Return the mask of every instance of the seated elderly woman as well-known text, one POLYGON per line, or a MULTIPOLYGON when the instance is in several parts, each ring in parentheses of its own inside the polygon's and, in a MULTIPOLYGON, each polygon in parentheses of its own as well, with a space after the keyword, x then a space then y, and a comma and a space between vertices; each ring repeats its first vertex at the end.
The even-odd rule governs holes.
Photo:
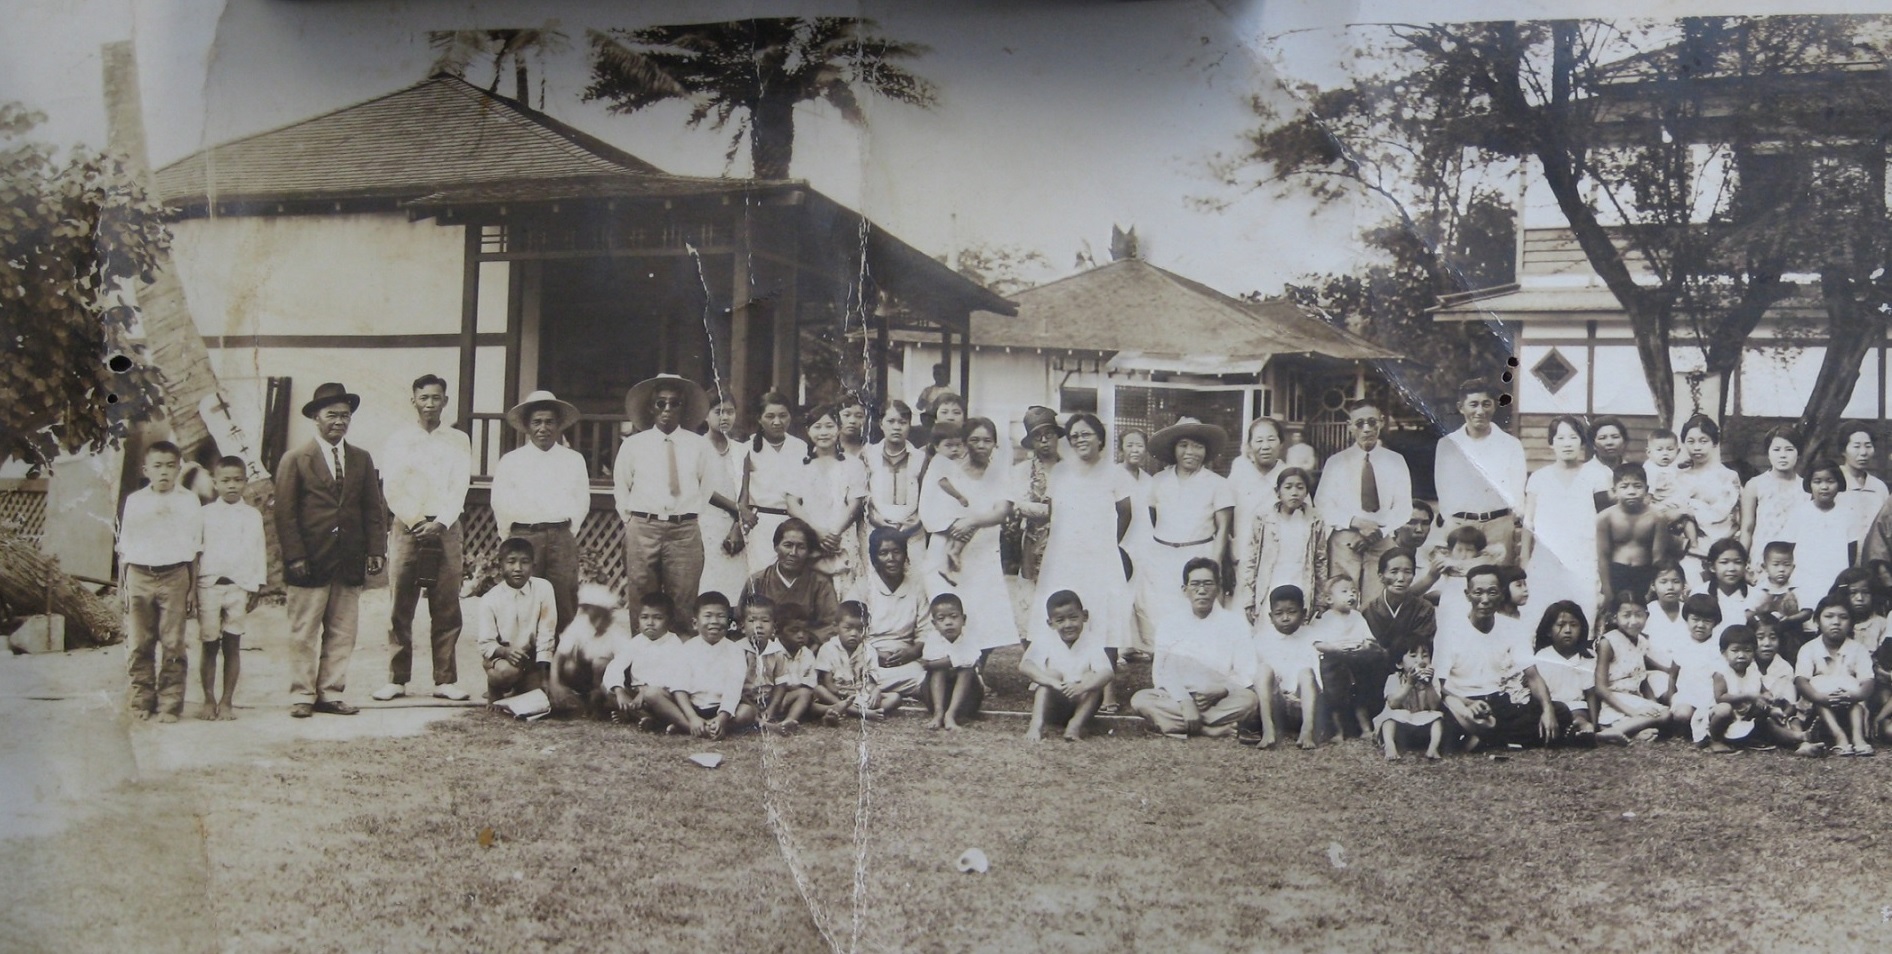
POLYGON ((840 619, 838 599, 831 578, 813 567, 820 537, 811 526, 799 518, 790 517, 781 523, 773 533, 775 561, 749 577, 743 589, 742 600, 746 601, 753 595, 766 596, 779 608, 794 605, 813 631, 825 638, 832 635, 840 619))

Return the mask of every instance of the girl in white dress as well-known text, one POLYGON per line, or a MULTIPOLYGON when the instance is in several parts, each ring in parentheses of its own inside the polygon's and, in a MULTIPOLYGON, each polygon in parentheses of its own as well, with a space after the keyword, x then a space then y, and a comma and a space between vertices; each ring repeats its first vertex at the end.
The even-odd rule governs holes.
POLYGON ((1151 555, 1152 531, 1149 509, 1152 477, 1145 468, 1149 435, 1139 428, 1130 427, 1120 430, 1117 440, 1118 460, 1133 483, 1131 523, 1121 545, 1132 561, 1136 632, 1131 651, 1148 654, 1153 651, 1156 616, 1152 609, 1162 596, 1150 590, 1153 560, 1151 555))
POLYGON ((1788 425, 1770 430, 1765 440, 1769 469, 1747 481, 1742 490, 1739 539, 1748 550, 1758 558, 1768 543, 1789 540, 1792 514, 1800 503, 1809 499, 1802 480, 1796 471, 1800 456, 1798 432, 1788 425))
MULTIPOLYGON (((699 589, 703 592, 719 592, 733 599, 740 594, 750 572, 747 558, 743 551, 747 544, 746 538, 737 527, 737 521, 720 508, 709 507, 699 514, 698 522, 704 546, 704 566, 699 589)), ((742 485, 747 468, 748 445, 730 436, 737 414, 736 403, 717 388, 709 391, 711 408, 705 426, 717 466, 715 475, 718 490, 733 500, 741 500, 742 485)))
POLYGON ((847 455, 840 446, 841 426, 838 411, 832 407, 819 407, 810 413, 805 433, 811 446, 797 480, 786 491, 786 508, 791 515, 809 523, 818 533, 820 554, 814 568, 831 576, 837 592, 850 592, 857 573, 863 570, 858 522, 866 500, 867 473, 859 458, 847 455))
MULTIPOLYGON (((1076 592, 1091 616, 1083 637, 1087 645, 1102 645, 1115 664, 1116 654, 1133 640, 1133 601, 1119 548, 1130 523, 1133 485, 1127 473, 1104 454, 1107 433, 1097 416, 1086 412, 1071 415, 1064 428, 1072 453, 1051 469, 1047 486, 1050 511, 1049 536, 1031 607, 1044 607, 1050 594, 1067 589, 1076 592)), ((1045 622, 1043 612, 1032 612, 1032 638, 1058 639, 1045 622)))
POLYGON ((1864 537, 1867 527, 1857 511, 1841 500, 1841 465, 1834 460, 1815 461, 1807 468, 1803 483, 1808 498, 1797 506, 1790 517, 1787 540, 1795 544, 1791 582, 1803 605, 1816 602, 1831 589, 1840 573, 1851 566, 1851 547, 1864 537))
POLYGON ((1534 598, 1543 606, 1567 599, 1581 607, 1594 608, 1602 603, 1596 551, 1596 495, 1609 489, 1608 478, 1585 468, 1584 453, 1587 437, 1583 423, 1574 417, 1562 415, 1551 422, 1549 438, 1557 460, 1533 474, 1526 485, 1524 525, 1526 530, 1520 550, 1520 563, 1528 569, 1534 598))
POLYGON ((775 560, 773 534, 777 527, 788 518, 787 491, 797 478, 808 453, 807 443, 788 433, 793 417, 789 398, 778 392, 767 392, 758 399, 757 414, 758 431, 750 442, 745 464, 745 496, 743 504, 746 541, 745 550, 751 575, 771 566, 775 560))
POLYGON ((1668 674, 1679 656, 1684 654, 1691 640, 1682 611, 1683 601, 1689 591, 1684 568, 1678 561, 1665 559, 1655 562, 1652 590, 1655 599, 1647 607, 1647 624, 1645 628, 1644 651, 1650 686, 1655 698, 1666 703, 1672 696, 1673 685, 1668 674))
POLYGON ((1596 737, 1599 743, 1627 745, 1631 737, 1649 729, 1658 728, 1670 718, 1667 707, 1655 701, 1649 686, 1644 631, 1650 617, 1642 595, 1624 591, 1611 597, 1615 625, 1596 642, 1595 682, 1598 704, 1597 725, 1601 728, 1596 737))

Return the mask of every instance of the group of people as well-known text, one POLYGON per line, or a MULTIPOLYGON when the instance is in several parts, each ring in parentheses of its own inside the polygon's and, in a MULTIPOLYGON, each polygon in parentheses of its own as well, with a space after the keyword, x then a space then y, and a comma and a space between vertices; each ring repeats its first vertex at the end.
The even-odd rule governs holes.
MULTIPOLYGON (((1229 440, 1221 427, 1186 418, 1153 433, 1035 406, 1024 413, 1020 460, 999 459, 1000 429, 945 387, 928 388, 920 412, 892 400, 872 428, 858 399, 800 412, 783 394, 764 394, 753 409, 754 435, 738 439, 734 402, 683 377, 659 374, 626 394, 630 428, 607 470, 624 540, 624 589, 580 581, 577 534, 591 508, 591 469, 561 438, 579 411, 549 392, 533 392, 505 415, 525 440, 497 462, 489 499, 501 536, 497 584, 479 598, 477 638, 490 700, 544 689, 555 705, 698 735, 890 714, 909 698, 925 703, 930 724, 948 729, 980 706, 990 652, 1027 641, 1020 670, 1034 687, 1033 739, 1058 726, 1076 740, 1094 714, 1118 711, 1115 676, 1126 658, 1153 653, 1153 683, 1127 705, 1166 736, 1231 735, 1263 747, 1292 732, 1301 747, 1355 734, 1436 757, 1446 745, 1614 742, 1676 733, 1721 752, 1740 742, 1863 755, 1892 724, 1883 606, 1892 581, 1892 511, 1865 425, 1846 425, 1843 461, 1799 461, 1800 439, 1785 429, 1768 434, 1769 470, 1743 484, 1720 459, 1718 426, 1705 416, 1646 437, 1643 462, 1628 461, 1630 431, 1619 419, 1559 417, 1548 428, 1554 462, 1527 477, 1523 444, 1494 425, 1498 389, 1470 381, 1456 395, 1464 425, 1438 441, 1435 508, 1415 498, 1406 459, 1380 441, 1386 415, 1366 401, 1348 409, 1353 443, 1319 463, 1266 416, 1252 422, 1225 478, 1212 467, 1229 440), (1011 533, 1032 595, 1025 620, 1016 619, 1000 547, 1011 533)), ((325 383, 303 409, 318 435, 279 463, 273 518, 282 549, 292 642, 292 716, 358 711, 343 699, 360 587, 387 563, 392 594, 390 677, 375 699, 403 696, 412 677, 412 627, 420 594, 428 594, 435 695, 466 700, 456 672, 470 442, 442 420, 447 384, 430 374, 413 382, 415 423, 391 435, 377 460, 344 439, 360 397, 325 383)), ((146 450, 147 487, 128 498, 120 533, 133 714, 174 722, 183 705, 185 618, 199 619, 207 712, 228 718, 244 618, 263 582, 262 515, 244 502, 244 462, 219 461, 210 505, 177 487, 178 449, 162 442, 146 450), (212 695, 219 653, 225 687, 212 695)))

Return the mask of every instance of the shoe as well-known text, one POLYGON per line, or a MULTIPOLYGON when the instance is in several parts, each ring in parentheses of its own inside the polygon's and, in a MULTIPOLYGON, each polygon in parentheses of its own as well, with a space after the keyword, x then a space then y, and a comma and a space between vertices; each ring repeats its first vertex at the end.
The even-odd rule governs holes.
POLYGON ((294 718, 308 718, 312 715, 313 709, 313 705, 309 703, 297 703, 290 706, 290 715, 294 718))
POLYGON ((405 685, 390 683, 375 691, 371 697, 374 701, 385 702, 404 696, 406 692, 405 685))
POLYGON ((360 710, 356 707, 341 700, 325 700, 314 703, 313 711, 322 713, 338 715, 356 715, 360 710))
POLYGON ((1875 750, 1872 745, 1865 743, 1860 743, 1853 747, 1855 756, 1860 757, 1870 757, 1875 754, 1875 750))
POLYGON ((433 694, 437 698, 458 702, 466 701, 470 698, 468 693, 456 685, 450 684, 436 687, 433 694))

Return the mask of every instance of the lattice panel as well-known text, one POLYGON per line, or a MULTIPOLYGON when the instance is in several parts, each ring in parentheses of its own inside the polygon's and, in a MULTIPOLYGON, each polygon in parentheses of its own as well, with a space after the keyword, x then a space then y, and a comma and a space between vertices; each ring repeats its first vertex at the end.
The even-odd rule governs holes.
POLYGON ((0 491, 0 534, 18 536, 37 542, 42 536, 45 522, 47 494, 43 491, 29 490, 0 491))
MULTIPOLYGON (((578 536, 581 562, 580 581, 598 582, 619 590, 625 584, 623 526, 614 510, 592 510, 587 517, 578 536)), ((470 502, 463 514, 464 544, 468 579, 478 587, 479 578, 493 574, 499 540, 495 519, 488 504, 470 502)))

